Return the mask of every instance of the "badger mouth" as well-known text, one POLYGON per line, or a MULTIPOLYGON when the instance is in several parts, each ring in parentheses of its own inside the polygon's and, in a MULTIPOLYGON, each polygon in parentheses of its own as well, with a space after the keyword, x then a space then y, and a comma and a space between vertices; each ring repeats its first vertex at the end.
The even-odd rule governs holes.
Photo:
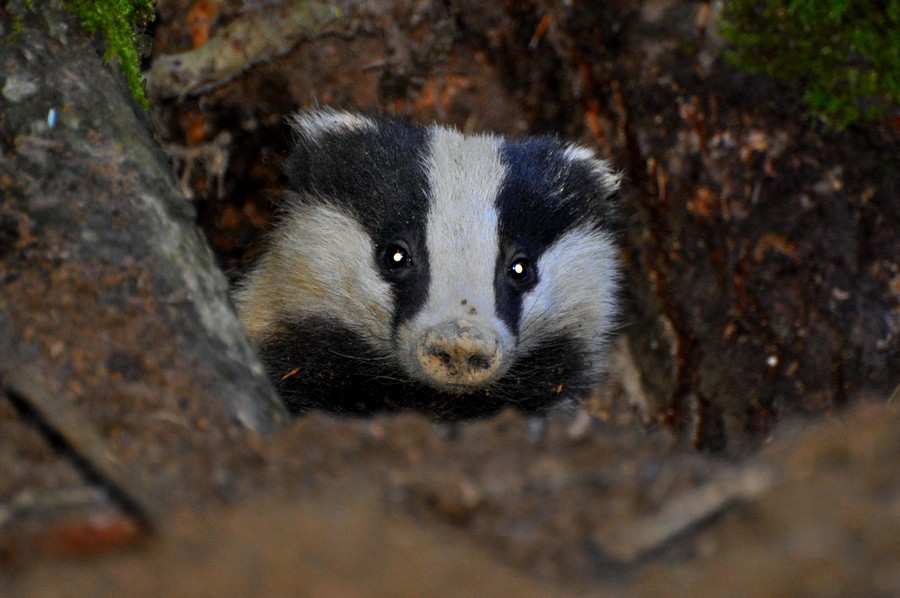
POLYGON ((508 363, 501 338, 492 329, 463 319, 457 319, 444 322, 426 329, 418 338, 413 347, 413 360, 415 368, 425 382, 444 391, 456 394, 466 394, 486 387, 504 374, 508 363))

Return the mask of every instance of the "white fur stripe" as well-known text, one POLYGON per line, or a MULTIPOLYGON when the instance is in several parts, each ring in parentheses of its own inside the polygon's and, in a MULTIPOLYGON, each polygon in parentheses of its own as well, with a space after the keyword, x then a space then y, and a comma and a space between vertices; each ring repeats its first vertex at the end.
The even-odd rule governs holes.
POLYGON ((494 295, 494 275, 499 251, 498 236, 498 215, 493 204, 505 177, 505 168, 500 158, 501 139, 491 136, 464 136, 453 130, 435 127, 432 131, 426 165, 428 174, 431 201, 428 212, 426 234, 430 268, 430 281, 428 297, 424 306, 412 321, 400 331, 401 341, 414 342, 425 327, 461 318, 497 332, 507 358, 515 346, 508 329, 496 315, 494 295))

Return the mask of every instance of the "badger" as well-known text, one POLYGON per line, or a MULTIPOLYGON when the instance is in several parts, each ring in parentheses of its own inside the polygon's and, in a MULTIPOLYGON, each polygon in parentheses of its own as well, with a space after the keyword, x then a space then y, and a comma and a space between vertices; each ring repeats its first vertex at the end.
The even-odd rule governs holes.
POLYGON ((235 306, 288 410, 299 415, 316 408, 349 415, 414 409, 444 423, 486 416, 509 406, 538 417, 560 403, 585 396, 602 378, 606 345, 615 321, 619 272, 615 235, 619 176, 589 149, 548 136, 510 139, 490 134, 467 135, 449 127, 416 125, 398 118, 319 109, 291 116, 294 144, 284 167, 290 186, 265 251, 234 293, 235 306))

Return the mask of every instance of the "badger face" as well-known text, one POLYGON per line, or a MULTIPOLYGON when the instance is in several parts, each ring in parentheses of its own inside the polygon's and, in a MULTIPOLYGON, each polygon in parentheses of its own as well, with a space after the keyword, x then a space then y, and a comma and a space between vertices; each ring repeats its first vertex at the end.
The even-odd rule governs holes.
POLYGON ((612 325, 617 285, 617 254, 611 234, 618 178, 587 149, 543 137, 512 141, 489 135, 468 136, 442 127, 425 128, 394 119, 321 110, 296 115, 292 122, 297 140, 287 168, 292 190, 265 254, 234 295, 239 315, 258 346, 267 369, 289 408, 298 413, 314 408, 359 413, 413 408, 445 421, 488 414, 510 404, 526 412, 543 412, 563 398, 579 396, 596 384, 602 371, 605 341, 612 325))

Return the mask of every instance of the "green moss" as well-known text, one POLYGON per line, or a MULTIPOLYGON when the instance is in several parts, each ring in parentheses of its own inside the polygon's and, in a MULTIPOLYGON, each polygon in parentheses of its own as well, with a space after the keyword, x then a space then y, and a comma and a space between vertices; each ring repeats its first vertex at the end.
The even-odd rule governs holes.
POLYGON ((857 122, 881 120, 900 106, 900 0, 731 0, 725 3, 721 20, 723 36, 731 44, 725 58, 737 67, 753 72, 761 72, 798 84, 810 111, 834 127, 840 129, 857 122))
POLYGON ((148 105, 144 89, 144 82, 140 70, 140 53, 138 49, 138 40, 146 25, 154 19, 156 0, 63 0, 65 7, 79 17, 89 34, 102 33, 106 42, 105 60, 117 62, 135 99, 146 109, 148 105))

